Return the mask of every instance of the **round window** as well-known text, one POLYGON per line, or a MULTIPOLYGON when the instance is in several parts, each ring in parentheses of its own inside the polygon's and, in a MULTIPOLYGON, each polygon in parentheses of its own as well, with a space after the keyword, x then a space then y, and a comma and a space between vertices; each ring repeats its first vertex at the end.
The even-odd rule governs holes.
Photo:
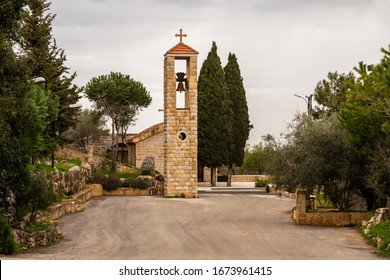
POLYGON ((179 131, 177 135, 177 138, 181 141, 185 141, 187 139, 187 135, 186 132, 183 131, 179 131))

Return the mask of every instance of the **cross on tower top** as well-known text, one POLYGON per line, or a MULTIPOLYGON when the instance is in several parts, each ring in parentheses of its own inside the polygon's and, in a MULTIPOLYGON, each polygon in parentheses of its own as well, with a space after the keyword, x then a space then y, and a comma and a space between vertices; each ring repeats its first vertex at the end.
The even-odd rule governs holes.
POLYGON ((175 37, 180 37, 180 43, 182 43, 182 37, 187 37, 187 34, 184 34, 182 33, 183 29, 180 29, 180 34, 175 34, 175 37))

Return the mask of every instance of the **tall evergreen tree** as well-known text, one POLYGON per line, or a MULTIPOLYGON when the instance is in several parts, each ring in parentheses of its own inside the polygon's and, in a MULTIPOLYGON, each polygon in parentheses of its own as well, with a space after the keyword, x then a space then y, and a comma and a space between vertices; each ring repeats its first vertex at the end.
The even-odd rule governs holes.
POLYGON ((217 53, 217 46, 213 41, 211 50, 208 55, 201 68, 198 83, 198 155, 201 165, 210 167, 212 171, 212 185, 216 186, 216 168, 229 162, 229 158, 231 149, 232 129, 232 121, 233 115, 231 102, 229 97, 228 88, 226 84, 223 70, 220 59, 217 53))
POLYGON ((19 35, 19 25, 21 17, 21 9, 25 6, 25 1, 6 0, 0 2, 0 110, 0 214, 4 214, 9 222, 14 226, 18 224, 17 214, 22 217, 21 208, 26 207, 23 204, 23 198, 26 194, 30 180, 30 173, 27 167, 30 157, 29 153, 35 142, 34 124, 38 121, 30 112, 26 96, 31 87, 28 83, 28 79, 25 69, 19 61, 17 56, 14 51, 17 47, 17 42, 19 35), (16 196, 16 204, 13 205, 9 202, 12 195, 16 196))
POLYGON ((30 144, 28 137, 30 119, 25 109, 26 105, 24 96, 28 90, 27 78, 24 70, 21 66, 13 50, 15 46, 18 35, 19 28, 18 27, 21 16, 21 9, 25 5, 24 1, 17 1, 8 0, 0 2, 0 105, 0 199, 0 213, 2 214, 8 211, 9 206, 6 202, 8 193, 12 192, 18 198, 27 182, 29 175, 27 168, 28 160, 28 148, 30 144))
POLYGON ((347 93, 346 101, 341 108, 339 118, 341 127, 345 129, 347 140, 358 149, 362 149, 370 160, 369 171, 367 175, 368 184, 376 190, 378 196, 383 198, 387 196, 388 203, 390 207, 390 45, 388 50, 381 48, 384 56, 378 65, 371 65, 371 70, 367 71, 367 64, 361 62, 354 69, 358 74, 357 80, 350 84, 350 88, 347 93))
POLYGON ((20 33, 21 37, 22 61, 25 66, 28 70, 28 74, 31 78, 42 77, 45 79, 45 85, 46 93, 51 99, 59 101, 52 103, 58 113, 54 120, 47 127, 46 131, 48 143, 46 151, 42 151, 43 155, 47 155, 51 153, 66 141, 61 134, 76 124, 77 120, 76 108, 71 108, 71 105, 76 103, 80 98, 81 89, 72 83, 77 73, 69 74, 69 68, 65 65, 66 57, 63 49, 58 48, 55 40, 52 35, 52 25, 55 15, 49 13, 50 3, 46 0, 27 0, 28 8, 24 9, 23 14, 22 28, 20 33))
POLYGON ((225 79, 228 89, 229 97, 231 101, 233 115, 232 122, 233 126, 232 133, 232 142, 230 148, 230 152, 228 164, 228 175, 227 186, 231 186, 231 176, 233 172, 233 165, 241 166, 243 164, 246 142, 249 136, 251 126, 250 125, 248 109, 246 98, 246 94, 238 62, 235 54, 229 53, 228 62, 224 69, 225 75, 225 79))

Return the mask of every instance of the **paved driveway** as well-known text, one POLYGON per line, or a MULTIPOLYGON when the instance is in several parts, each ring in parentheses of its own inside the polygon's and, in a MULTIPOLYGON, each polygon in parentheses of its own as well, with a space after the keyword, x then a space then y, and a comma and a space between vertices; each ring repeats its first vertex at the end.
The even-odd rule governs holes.
POLYGON ((273 196, 242 194, 203 194, 197 199, 167 199, 160 197, 107 197, 94 199, 86 203, 85 211, 63 217, 60 221, 60 228, 65 234, 64 239, 54 246, 35 249, 30 252, 15 257, 23 259, 379 259, 371 252, 375 249, 366 243, 356 229, 348 228, 330 228, 307 226, 296 226, 291 219, 291 209, 294 205, 295 200, 273 196))

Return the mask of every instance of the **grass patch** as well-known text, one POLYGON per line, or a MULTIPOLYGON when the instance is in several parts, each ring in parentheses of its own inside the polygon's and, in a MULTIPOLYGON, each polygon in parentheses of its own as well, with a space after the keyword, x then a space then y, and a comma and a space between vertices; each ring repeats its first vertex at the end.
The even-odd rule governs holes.
POLYGON ((52 222, 48 221, 45 221, 41 222, 35 222, 27 223, 27 225, 26 232, 31 233, 43 231, 53 228, 54 228, 54 224, 52 222))
POLYGON ((73 167, 78 166, 80 167, 81 165, 81 161, 75 160, 67 160, 66 163, 59 163, 54 166, 60 171, 63 172, 65 172, 69 170, 73 167))
POLYGON ((56 169, 62 172, 65 172, 75 166, 81 166, 81 161, 77 160, 68 160, 65 162, 56 164, 54 168, 50 165, 52 164, 43 164, 43 163, 31 165, 31 164, 28 166, 29 170, 33 171, 34 172, 39 171, 43 171, 47 173, 54 173, 56 169))

